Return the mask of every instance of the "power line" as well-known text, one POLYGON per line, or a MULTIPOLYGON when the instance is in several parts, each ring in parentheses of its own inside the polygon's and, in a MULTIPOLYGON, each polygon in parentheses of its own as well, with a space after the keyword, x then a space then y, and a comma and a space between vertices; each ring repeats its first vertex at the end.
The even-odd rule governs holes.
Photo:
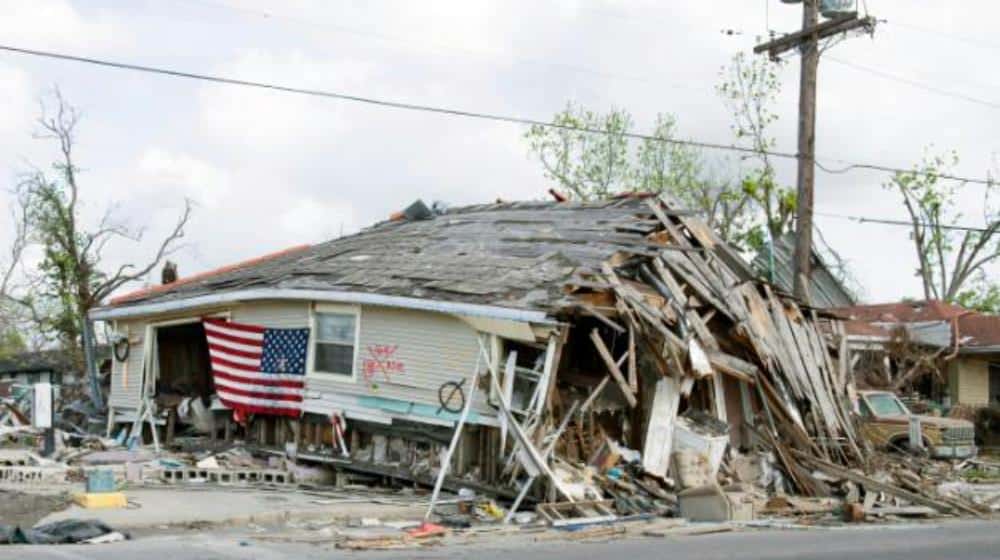
MULTIPOLYGON (((597 134, 607 134, 607 131, 595 128, 573 126, 555 122, 483 112, 387 100, 323 90, 301 88, 270 83, 223 77, 169 69, 18 47, 0 44, 0 50, 25 55, 82 63, 116 69, 127 70, 160 75, 295 94, 335 99, 404 110, 425 112, 460 117, 597 134)), ((776 151, 762 151, 746 147, 696 140, 675 139, 624 131, 620 136, 627 138, 707 149, 736 152, 751 155, 765 154, 778 158, 796 160, 800 157, 796 153, 776 151)), ((852 169, 863 169, 895 173, 909 173, 929 176, 931 172, 873 164, 856 163, 843 160, 826 158, 848 166, 839 170, 832 170, 817 163, 820 169, 833 173, 843 173, 852 169)), ((932 173, 940 179, 951 180, 974 184, 993 185, 992 180, 948 174, 932 173)))
MULTIPOLYGON (((0 44, 0 50, 29 55, 83 63, 112 68, 232 85, 264 89, 281 92, 336 99, 398 109, 427 112, 462 117, 598 134, 607 134, 606 130, 574 126, 548 121, 491 113, 387 100, 316 89, 301 88, 270 83, 223 77, 155 67, 10 46, 0 44)), ((673 139, 639 133, 623 132, 621 136, 633 139, 646 140, 709 149, 733 151, 750 154, 759 154, 758 149, 694 140, 673 139)), ((769 151, 768 154, 778 158, 797 159, 796 153, 769 151)))
POLYGON ((520 57, 508 52, 482 49, 474 49, 441 43, 420 41, 412 38, 393 35, 377 31, 355 28, 323 21, 310 20, 269 11, 253 9, 212 0, 183 0, 187 2, 222 10, 227 10, 268 20, 283 20, 293 24, 380 41, 420 47, 440 52, 450 51, 461 54, 498 59, 508 58, 512 61, 602 77, 657 85, 659 87, 694 90, 699 89, 676 83, 662 84, 645 76, 622 74, 573 64, 533 58, 520 57))
POLYGON ((931 227, 946 230, 951 230, 984 233, 989 232, 994 230, 987 228, 953 225, 937 225, 919 221, 915 223, 911 221, 848 215, 820 212, 816 211, 815 214, 820 216, 848 220, 860 223, 870 223, 911 227, 915 225, 923 227, 931 227))
POLYGON ((853 170, 867 170, 891 173, 900 173, 921 176, 932 176, 939 179, 950 180, 964 183, 985 185, 991 187, 997 184, 997 180, 993 179, 970 178, 963 176, 946 173, 939 173, 932 171, 922 171, 918 169, 902 169, 889 166, 874 164, 852 163, 846 160, 831 158, 826 158, 827 160, 846 165, 844 167, 837 169, 823 165, 818 161, 815 162, 816 166, 821 170, 829 174, 843 174, 853 170))
POLYGON ((885 21, 890 25, 931 35, 939 36, 950 40, 964 43, 978 47, 987 49, 1000 50, 1000 44, 983 40, 979 38, 951 33, 932 28, 895 21, 885 21))
POLYGON ((825 57, 833 62, 892 81, 902 83, 939 95, 962 100, 995 109, 1000 109, 1000 103, 990 101, 981 99, 964 94, 942 89, 931 85, 882 71, 875 68, 859 65, 855 63, 830 56, 825 57))

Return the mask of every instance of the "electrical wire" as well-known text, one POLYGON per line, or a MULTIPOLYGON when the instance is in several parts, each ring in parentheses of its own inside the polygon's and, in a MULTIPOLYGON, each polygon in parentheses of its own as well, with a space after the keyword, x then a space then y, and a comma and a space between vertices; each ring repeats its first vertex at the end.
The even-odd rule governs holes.
MULTIPOLYGON (((0 50, 25 55, 82 63, 104 67, 195 80, 295 94, 334 99, 403 110, 418 111, 460 117, 597 134, 607 134, 607 131, 595 128, 573 126, 555 122, 484 112, 388 100, 323 90, 301 88, 270 83, 231 78, 114 61, 18 47, 0 44, 0 50)), ((666 138, 641 133, 623 132, 621 136, 625 138, 756 155, 763 153, 776 158, 798 160, 800 156, 796 153, 777 151, 762 151, 751 148, 698 140, 666 138)), ((842 173, 852 169, 864 169, 896 173, 907 173, 930 176, 931 172, 873 164, 856 163, 837 159, 829 160, 848 165, 841 170, 833 171, 813 160, 822 171, 842 173)), ((953 180, 974 184, 993 185, 993 180, 947 174, 933 174, 940 179, 953 180)))
POLYGON ((814 211, 815 215, 831 218, 842 219, 852 221, 859 223, 869 223, 898 226, 903 226, 912 228, 914 225, 922 227, 930 227, 945 230, 950 230, 983 233, 992 232, 996 230, 989 228, 955 225, 937 225, 924 222, 916 222, 904 220, 898 220, 860 216, 848 215, 814 211))
POLYGON ((624 74, 567 63, 515 56, 510 52, 470 48, 434 42, 426 42, 407 37, 398 36, 376 31, 351 27, 322 21, 310 20, 263 10, 259 10, 212 0, 182 0, 186 2, 222 10, 227 10, 273 21, 281 20, 297 25, 379 41, 414 46, 439 52, 451 52, 478 57, 484 57, 499 60, 509 60, 520 63, 564 70, 569 72, 587 74, 607 78, 644 83, 664 87, 693 90, 698 88, 676 83, 664 84, 645 76, 624 74))
POLYGON ((978 104, 993 109, 1000 109, 1000 103, 990 101, 981 99, 964 94, 942 89, 934 86, 882 71, 875 68, 859 65, 855 63, 827 55, 825 59, 844 66, 880 77, 884 79, 901 83, 939 95, 978 104))
MULTIPOLYGON (((256 88, 288 93, 336 99, 398 109, 427 112, 462 117, 598 134, 608 134, 604 129, 572 126, 559 123, 492 113, 387 100, 324 90, 301 88, 270 83, 224 77, 107 60, 17 47, 0 44, 0 50, 21 54, 83 63, 106 67, 223 84, 256 88)), ((674 139, 638 133, 622 132, 622 137, 709 149, 733 151, 750 154, 759 154, 757 149, 703 141, 674 139)), ((767 154, 780 158, 798 159, 795 153, 774 151, 767 154)))
POLYGON ((977 38, 947 32, 932 28, 891 20, 884 21, 892 26, 949 39, 953 41, 960 42, 982 48, 996 50, 1000 50, 1000 43, 995 43, 977 38))

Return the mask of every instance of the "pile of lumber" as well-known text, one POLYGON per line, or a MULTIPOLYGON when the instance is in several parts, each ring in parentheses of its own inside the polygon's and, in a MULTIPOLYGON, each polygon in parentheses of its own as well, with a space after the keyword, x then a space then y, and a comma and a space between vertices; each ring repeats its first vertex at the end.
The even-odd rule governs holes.
MULTIPOLYGON (((705 494, 719 497, 730 505, 747 490, 731 484, 735 471, 726 454, 735 426, 740 426, 740 442, 768 464, 760 469, 766 475, 776 466, 782 474, 763 484, 809 497, 840 496, 862 519, 870 508, 874 514, 908 513, 975 514, 982 511, 966 500, 942 494, 913 470, 872 465, 873 449, 860 434, 853 406, 854 390, 842 328, 836 318, 812 309, 756 277, 744 260, 703 222, 663 197, 648 197, 627 229, 645 236, 646 244, 625 244, 598 269, 576 274, 567 285, 567 317, 575 332, 568 335, 572 364, 557 371, 545 416, 521 426, 501 397, 504 424, 514 436, 509 460, 520 468, 509 472, 514 485, 521 469, 527 476, 512 507, 512 514, 537 478, 549 483, 548 501, 584 517, 571 522, 584 525, 607 516, 578 513, 580 503, 608 503, 616 515, 653 515, 683 512, 685 503, 705 494)), ((490 376, 494 393, 503 394, 494 375, 490 376)), ((757 478, 736 479, 753 485, 757 478)))
MULTIPOLYGON (((850 403, 851 381, 845 364, 838 363, 820 325, 825 319, 757 279, 743 260, 702 221, 683 212, 662 197, 647 199, 650 212, 660 224, 647 237, 653 250, 637 254, 624 249, 591 278, 588 287, 606 286, 604 305, 583 304, 584 311, 600 319, 607 328, 629 337, 628 366, 613 358, 597 329, 590 334, 595 348, 631 408, 642 405, 635 373, 637 356, 654 365, 663 381, 647 401, 650 408, 643 462, 660 475, 669 466, 671 434, 681 398, 690 399, 696 387, 715 387, 706 400, 714 403, 720 419, 726 418, 721 376, 731 376, 750 387, 750 397, 742 406, 750 406, 755 419, 753 430, 759 442, 772 449, 794 487, 804 495, 824 495, 828 489, 810 473, 814 466, 804 464, 802 456, 842 466, 863 466, 865 443, 858 437, 850 403), (695 385, 702 378, 712 382, 695 385)), ((591 295, 589 302, 601 301, 591 295)))

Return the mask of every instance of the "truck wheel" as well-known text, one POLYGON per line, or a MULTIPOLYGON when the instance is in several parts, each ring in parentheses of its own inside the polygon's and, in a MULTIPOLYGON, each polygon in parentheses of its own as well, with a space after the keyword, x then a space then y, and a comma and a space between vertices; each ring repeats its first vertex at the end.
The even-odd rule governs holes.
MULTIPOLYGON (((910 449, 908 437, 897 437, 889 442, 887 446, 887 451, 906 454, 914 454, 915 452, 910 449)), ((922 441, 924 449, 921 454, 927 454, 929 451, 930 443, 926 438, 922 438, 922 441)))

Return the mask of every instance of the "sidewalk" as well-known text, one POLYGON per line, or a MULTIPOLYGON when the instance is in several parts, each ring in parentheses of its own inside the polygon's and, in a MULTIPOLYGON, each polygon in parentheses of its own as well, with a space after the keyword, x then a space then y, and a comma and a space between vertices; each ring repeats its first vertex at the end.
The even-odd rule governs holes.
POLYGON ((130 503, 129 509, 85 509, 74 504, 65 510, 53 513, 42 519, 42 523, 74 518, 98 519, 117 529, 126 530, 202 524, 223 525, 237 525, 251 523, 265 524, 293 520, 345 520, 349 518, 374 517, 384 520, 421 518, 426 507, 426 501, 410 497, 344 495, 331 497, 312 495, 303 492, 207 487, 203 488, 137 488, 124 491, 130 503))

